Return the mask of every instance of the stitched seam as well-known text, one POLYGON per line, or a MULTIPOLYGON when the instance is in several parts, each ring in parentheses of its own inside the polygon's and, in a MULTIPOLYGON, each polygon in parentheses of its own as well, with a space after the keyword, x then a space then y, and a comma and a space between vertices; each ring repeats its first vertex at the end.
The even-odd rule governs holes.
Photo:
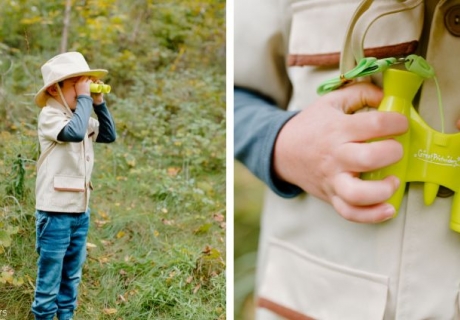
MULTIPOLYGON (((333 52, 335 53, 317 54, 293 54, 289 55, 287 60, 288 66, 334 66, 339 64, 340 60, 340 52, 333 52)), ((364 52, 366 57, 374 57, 378 59, 395 56, 404 56, 415 53, 419 42, 415 40, 414 41, 388 46, 371 48, 365 49, 364 52)))

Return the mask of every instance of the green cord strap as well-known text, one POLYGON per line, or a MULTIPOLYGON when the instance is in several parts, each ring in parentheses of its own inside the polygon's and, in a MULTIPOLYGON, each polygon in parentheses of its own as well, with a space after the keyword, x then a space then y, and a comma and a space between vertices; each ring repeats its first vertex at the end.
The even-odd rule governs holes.
POLYGON ((397 62, 397 58, 388 58, 379 60, 373 57, 367 57, 360 60, 357 66, 351 70, 343 74, 338 77, 328 80, 324 82, 318 87, 317 92, 320 96, 339 88, 345 84, 350 82, 356 78, 368 76, 378 72, 381 72, 385 70, 389 67, 397 62))
POLYGON ((373 57, 368 57, 361 59, 356 67, 338 77, 325 81, 318 87, 317 92, 319 95, 323 95, 334 90, 339 88, 357 78, 369 76, 376 73, 385 71, 388 68, 393 65, 401 63, 405 63, 406 69, 419 75, 425 78, 430 78, 434 77, 434 69, 428 64, 424 58, 416 55, 410 55, 405 58, 397 59, 392 57, 381 59, 377 59, 373 57))
POLYGON ((405 66, 407 70, 412 72, 424 78, 431 78, 435 77, 435 73, 433 67, 430 65, 428 63, 423 57, 412 54, 412 55, 407 56, 405 59, 405 66))
POLYGON ((440 87, 433 68, 423 57, 413 54, 406 57, 407 58, 397 59, 392 57, 381 59, 377 59, 373 57, 369 57, 361 59, 356 67, 338 77, 325 81, 317 88, 317 92, 319 95, 323 95, 341 87, 357 78, 362 77, 369 76, 378 72, 382 72, 391 66, 396 64, 403 63, 408 71, 410 71, 424 78, 428 79, 433 78, 435 82, 438 96, 438 104, 441 120, 441 132, 444 132, 444 115, 441 94, 440 87))

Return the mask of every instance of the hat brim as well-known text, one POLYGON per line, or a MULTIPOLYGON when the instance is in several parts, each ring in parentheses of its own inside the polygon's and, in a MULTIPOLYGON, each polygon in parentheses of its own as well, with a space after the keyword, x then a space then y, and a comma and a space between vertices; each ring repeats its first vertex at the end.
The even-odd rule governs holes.
POLYGON ((53 82, 46 85, 39 90, 36 94, 34 98, 35 103, 41 108, 45 106, 47 101, 49 97, 47 94, 46 89, 51 86, 61 81, 63 81, 70 78, 81 76, 91 76, 100 79, 104 77, 108 74, 108 71, 104 69, 93 69, 88 71, 71 74, 69 74, 64 77, 57 79, 53 82))

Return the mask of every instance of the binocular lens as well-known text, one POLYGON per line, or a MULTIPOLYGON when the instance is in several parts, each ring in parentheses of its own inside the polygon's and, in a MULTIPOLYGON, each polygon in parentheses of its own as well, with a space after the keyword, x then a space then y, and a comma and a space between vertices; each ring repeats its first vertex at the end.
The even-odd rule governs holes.
POLYGON ((94 83, 91 83, 90 86, 90 92, 95 93, 110 93, 111 89, 111 87, 110 85, 94 83))

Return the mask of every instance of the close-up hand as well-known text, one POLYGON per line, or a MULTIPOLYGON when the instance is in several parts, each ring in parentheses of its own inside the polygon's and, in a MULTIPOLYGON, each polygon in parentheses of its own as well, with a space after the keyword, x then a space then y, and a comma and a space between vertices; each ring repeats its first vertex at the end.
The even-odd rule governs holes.
POLYGON ((392 217, 395 212, 394 206, 385 203, 397 189, 399 181, 394 175, 378 181, 364 181, 359 178, 360 173, 374 170, 394 163, 402 158, 403 150, 400 143, 390 138, 408 131, 408 120, 403 115, 392 112, 355 112, 365 107, 377 108, 383 96, 382 89, 368 83, 358 83, 327 94, 289 120, 281 130, 276 141, 273 160, 275 173, 278 178, 298 186, 306 192, 326 201, 332 205, 338 213, 348 220, 359 222, 373 223, 386 220, 392 217), (373 142, 367 141, 385 137, 389 138, 373 142))
POLYGON ((92 81, 89 77, 85 76, 83 76, 79 78, 75 84, 75 89, 77 96, 80 95, 90 95, 90 84, 92 81))
MULTIPOLYGON (((91 96, 93 99, 93 103, 94 105, 98 105, 102 103, 104 100, 104 96, 102 92, 98 93, 91 92, 91 96)), ((98 80, 94 79, 94 83, 100 84, 104 83, 100 80, 98 80)))

